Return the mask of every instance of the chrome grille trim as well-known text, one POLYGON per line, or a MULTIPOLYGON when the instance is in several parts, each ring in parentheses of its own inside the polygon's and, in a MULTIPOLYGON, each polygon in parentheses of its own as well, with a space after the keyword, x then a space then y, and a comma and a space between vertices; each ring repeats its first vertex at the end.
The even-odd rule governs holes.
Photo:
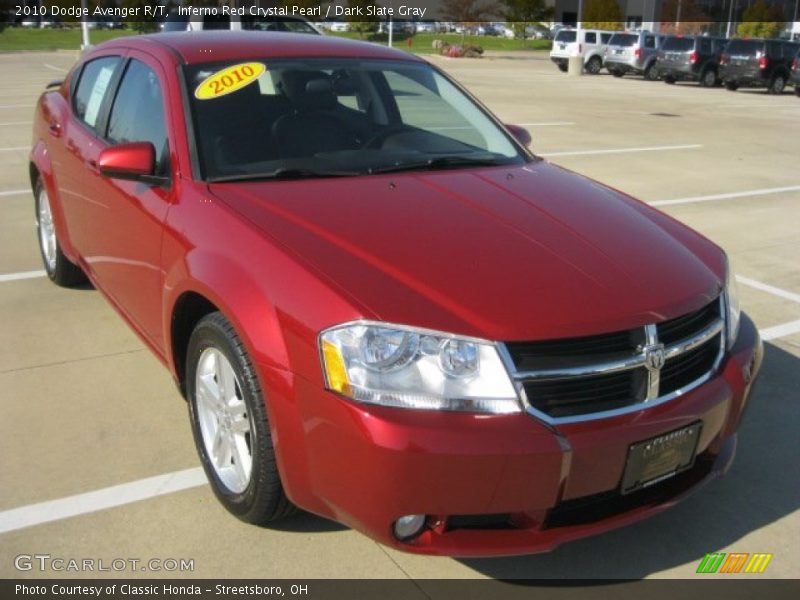
POLYGON ((676 398, 696 388, 710 380, 721 364, 726 346, 725 314, 724 297, 718 298, 719 316, 701 330, 666 347, 658 342, 657 324, 644 325, 645 344, 639 346, 633 354, 612 360, 573 367, 518 371, 505 343, 497 343, 498 351, 528 413, 549 424, 573 423, 612 417, 660 405, 676 398), (647 368, 648 374, 646 397, 629 405, 611 410, 592 412, 571 416, 553 417, 535 408, 528 398, 523 384, 530 381, 563 380, 622 372, 638 368, 647 368), (717 335, 720 339, 716 357, 711 369, 690 383, 667 394, 661 395, 659 390, 661 369, 666 361, 682 355, 713 340, 717 335), (655 361, 650 355, 655 355, 655 361), (654 366, 651 362, 659 363, 654 366))

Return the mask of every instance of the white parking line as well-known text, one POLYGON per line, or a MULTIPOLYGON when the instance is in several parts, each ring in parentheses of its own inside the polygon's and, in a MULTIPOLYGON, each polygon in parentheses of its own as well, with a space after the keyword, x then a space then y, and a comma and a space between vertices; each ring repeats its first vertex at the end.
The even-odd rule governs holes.
POLYGON ((762 340, 768 341, 794 334, 800 333, 800 320, 793 321, 761 330, 760 332, 762 340))
POLYGON ((4 282, 22 280, 43 277, 47 274, 44 270, 39 270, 37 271, 32 271, 4 274, 0 275, 0 282, 4 282))
POLYGON ((31 193, 30 189, 19 189, 17 190, 10 190, 0 191, 0 197, 18 195, 31 193))
POLYGON ((649 202, 650 206, 665 206, 685 204, 715 201, 746 197, 800 191, 800 185, 789 186, 773 188, 768 188, 737 192, 700 196, 689 197, 674 199, 649 202))
POLYGON ((17 108, 33 108, 33 104, 13 104, 9 105, 0 105, 0 109, 17 108))
POLYGON ((560 152, 537 153, 541 156, 548 157, 568 156, 591 155, 626 153, 638 152, 661 151, 702 148, 703 146, 699 144, 692 144, 688 145, 655 146, 647 147, 636 147, 594 150, 568 151, 560 152))
POLYGON ((0 122, 0 126, 7 126, 26 125, 31 125, 33 121, 15 121, 13 122, 0 122))
POLYGON ((781 289, 771 285, 739 275, 736 275, 736 281, 739 283, 771 294, 794 302, 800 303, 800 294, 781 289))
POLYGON ((66 73, 67 69, 46 63, 42 65, 46 68, 59 72, 66 73))
POLYGON ((23 146, 21 147, 10 147, 0 148, 0 152, 6 152, 19 151, 27 150, 31 149, 27 146, 23 146))
POLYGON ((21 507, 0 512, 0 533, 9 532, 37 525, 119 506, 196 487, 206 484, 207 480, 202 469, 198 467, 152 477, 76 495, 21 507))

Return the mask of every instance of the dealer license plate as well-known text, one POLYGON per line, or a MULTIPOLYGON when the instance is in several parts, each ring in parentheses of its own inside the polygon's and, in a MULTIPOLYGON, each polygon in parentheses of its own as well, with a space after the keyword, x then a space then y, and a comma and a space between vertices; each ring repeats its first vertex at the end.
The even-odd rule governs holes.
POLYGON ((622 482, 621 493, 626 494, 657 483, 693 466, 702 423, 698 421, 688 426, 650 439, 635 443, 630 446, 622 482))

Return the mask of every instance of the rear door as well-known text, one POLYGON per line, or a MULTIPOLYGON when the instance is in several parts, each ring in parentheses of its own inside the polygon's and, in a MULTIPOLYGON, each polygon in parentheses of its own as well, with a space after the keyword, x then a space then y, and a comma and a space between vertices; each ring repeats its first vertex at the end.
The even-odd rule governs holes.
POLYGON ((106 127, 102 134, 101 144, 105 147, 132 142, 151 142, 156 150, 156 174, 170 179, 170 184, 162 186, 102 177, 100 193, 93 207, 91 216, 94 226, 92 242, 86 251, 86 258, 102 288, 154 346, 160 350, 164 348, 161 315, 163 275, 161 265, 161 246, 163 225, 175 186, 171 151, 175 146, 171 139, 170 115, 164 92, 166 75, 160 64, 148 55, 131 50, 109 109, 106 127))

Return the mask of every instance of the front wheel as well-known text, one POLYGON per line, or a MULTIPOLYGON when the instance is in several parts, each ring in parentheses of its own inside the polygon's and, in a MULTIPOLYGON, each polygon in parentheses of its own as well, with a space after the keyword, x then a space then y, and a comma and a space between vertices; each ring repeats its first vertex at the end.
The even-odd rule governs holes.
POLYGON ((622 70, 618 69, 611 69, 613 70, 609 70, 612 75, 617 78, 619 78, 623 77, 625 73, 622 70))
POLYGON ((557 63, 557 65, 558 67, 561 72, 567 72, 568 70, 568 64, 564 63, 557 63))
POLYGON ((655 63, 651 63, 646 68, 643 75, 646 80, 651 81, 656 81, 659 79, 659 75, 658 70, 655 63))
POLYGON ((58 241, 49 196, 40 178, 36 183, 34 188, 37 234, 40 252, 46 273, 50 280, 62 287, 71 287, 85 282, 86 278, 82 270, 65 256, 58 241))
POLYGON ((666 84, 671 84, 669 85, 675 84, 676 80, 676 78, 672 76, 663 76, 662 79, 666 84))
POLYGON ((202 318, 191 335, 187 354, 186 377, 190 416, 196 448, 215 495, 227 510, 245 522, 256 524, 264 524, 292 514, 296 510, 285 495, 276 462, 264 399, 256 373, 241 341, 232 326, 220 312, 214 312, 202 318))
POLYGON ((800 84, 799 84, 795 86, 795 95, 798 97, 800 97, 800 84))
POLYGON ((735 91, 737 90, 739 86, 735 82, 727 81, 724 85, 726 90, 731 91, 735 91))
POLYGON ((602 62, 600 58, 594 55, 586 64, 585 69, 587 73, 595 75, 599 73, 602 67, 602 62))

